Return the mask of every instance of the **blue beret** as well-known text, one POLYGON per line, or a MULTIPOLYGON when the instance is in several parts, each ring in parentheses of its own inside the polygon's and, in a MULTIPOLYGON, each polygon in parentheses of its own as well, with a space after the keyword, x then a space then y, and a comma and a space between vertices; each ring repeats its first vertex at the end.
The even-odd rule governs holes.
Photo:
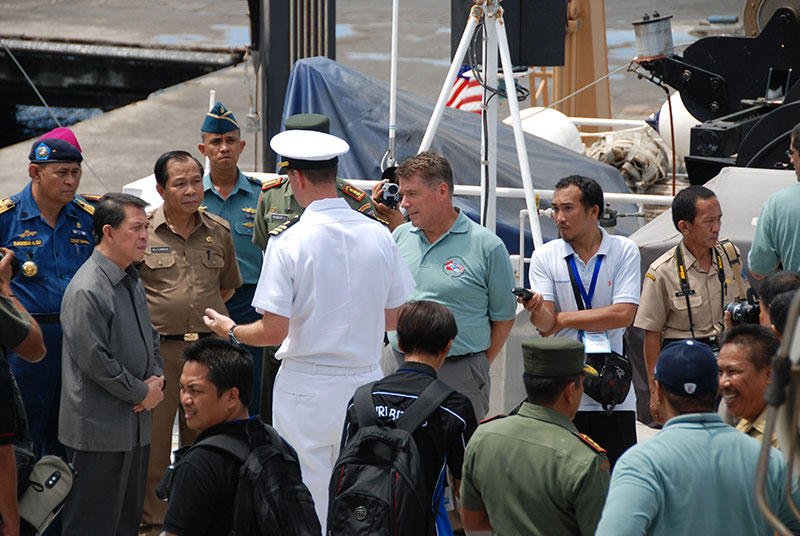
POLYGON ((719 382, 718 376, 719 372, 717 359, 708 345, 698 341, 688 339, 669 343, 663 348, 658 358, 654 373, 655 378, 669 392, 685 397, 693 397, 716 392, 719 382))
POLYGON ((221 102, 217 102, 215 105, 207 114, 201 128, 202 132, 221 134, 234 130, 241 129, 233 113, 224 106, 221 102))
POLYGON ((29 160, 33 163, 71 162, 82 163, 82 156, 80 151, 74 146, 65 140, 54 138, 43 138, 34 142, 29 155, 29 160))

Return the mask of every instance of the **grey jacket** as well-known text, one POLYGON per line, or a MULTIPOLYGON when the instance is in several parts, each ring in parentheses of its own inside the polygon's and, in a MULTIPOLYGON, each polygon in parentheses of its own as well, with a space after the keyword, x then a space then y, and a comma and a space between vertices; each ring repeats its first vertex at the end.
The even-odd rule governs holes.
POLYGON ((144 289, 136 269, 131 265, 124 271, 96 249, 76 273, 65 291, 60 312, 63 332, 62 383, 59 422, 59 440, 65 445, 77 450, 100 451, 124 451, 149 444, 151 435, 151 414, 148 410, 134 413, 133 408, 147 396, 148 388, 144 381, 147 377, 163 375, 163 364, 159 352, 159 337, 151 322, 144 289))

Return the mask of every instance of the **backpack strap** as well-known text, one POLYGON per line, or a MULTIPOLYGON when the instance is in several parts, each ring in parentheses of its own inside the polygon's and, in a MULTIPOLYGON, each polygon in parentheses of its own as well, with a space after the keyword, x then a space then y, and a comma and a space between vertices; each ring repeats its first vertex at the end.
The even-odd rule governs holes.
POLYGON ((218 434, 205 438, 200 441, 193 444, 190 450, 200 447, 210 447, 222 450, 230 454, 243 463, 247 458, 251 451, 250 446, 242 439, 222 434, 218 434))
POLYGON ((454 392, 454 389, 437 379, 427 386, 417 399, 409 406, 397 421, 397 427, 406 431, 412 433, 439 407, 450 394, 454 392))
POLYGON ((726 256, 733 273, 734 278, 737 284, 739 292, 739 299, 742 300, 747 296, 742 278, 742 272, 741 259, 732 242, 729 239, 725 238, 719 241, 726 256))
POLYGON ((359 429, 363 429, 376 423, 377 417, 374 404, 372 397, 372 393, 374 386, 377 382, 374 381, 361 386, 356 390, 353 398, 356 417, 359 429))

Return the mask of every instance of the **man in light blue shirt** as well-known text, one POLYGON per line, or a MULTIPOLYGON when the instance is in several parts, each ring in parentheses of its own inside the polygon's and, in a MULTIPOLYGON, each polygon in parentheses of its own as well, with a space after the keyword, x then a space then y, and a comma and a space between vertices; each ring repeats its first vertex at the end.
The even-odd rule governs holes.
MULTIPOLYGON (((631 448, 619 459, 613 471, 609 492, 597 530, 596 536, 659 535, 772 535, 774 531, 759 512, 754 493, 761 442, 727 425, 715 411, 718 389, 718 368, 716 358, 708 346, 692 339, 670 343, 661 352, 655 370, 655 397, 660 412, 667 420, 662 431, 654 438, 631 448)), ((800 524, 790 511, 789 500, 800 501, 797 479, 792 480, 792 497, 787 496, 785 486, 787 471, 785 459, 776 448, 771 448, 766 484, 766 500, 770 508, 793 534, 800 534, 800 524)))

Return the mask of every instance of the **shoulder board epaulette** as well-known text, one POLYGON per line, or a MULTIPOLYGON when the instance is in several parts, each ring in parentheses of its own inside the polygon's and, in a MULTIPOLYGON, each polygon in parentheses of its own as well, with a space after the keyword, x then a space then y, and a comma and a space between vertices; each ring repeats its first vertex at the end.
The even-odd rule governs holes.
POLYGON ((198 210, 205 211, 207 210, 207 206, 200 206, 199 205, 198 210))
POLYGON ((371 209, 371 204, 368 202, 358 208, 359 213, 360 212, 365 213, 371 209))
POLYGON ((81 197, 88 202, 93 205, 99 202, 103 195, 99 194, 80 194, 81 197))
POLYGON ((606 453, 606 450, 603 448, 588 436, 582 433, 578 433, 577 435, 581 440, 595 451, 599 453, 606 453))
POLYGON ((300 216, 296 216, 296 217, 277 227, 271 231, 269 231, 269 236, 276 236, 280 234, 293 225, 299 221, 300 216))
POLYGON ((207 211, 204 207, 200 207, 200 212, 203 216, 207 217, 216 223, 221 225, 230 231, 230 224, 227 219, 213 213, 207 211))
POLYGON ((646 277, 652 280, 652 281, 656 281, 656 277, 652 274, 650 272, 646 272, 645 274, 645 278, 646 277))
POLYGON ((281 184, 282 183, 282 179, 281 178, 277 178, 263 183, 261 187, 262 191, 265 191, 277 186, 281 184))
POLYGON ((245 174, 243 175, 251 182, 257 185, 262 186, 263 186, 263 183, 258 179, 245 174))
POLYGON ((345 184, 341 187, 341 191, 344 193, 360 202, 366 195, 366 193, 357 188, 353 187, 353 185, 345 184))
POLYGON ((84 200, 78 198, 74 198, 74 202, 82 209, 88 213, 92 215, 94 214, 94 207, 85 201, 82 201, 84 200))
POLYGON ((496 415, 486 418, 480 421, 480 424, 484 424, 492 421, 507 417, 509 415, 505 414, 496 414, 496 415))
POLYGON ((15 207, 15 203, 11 198, 7 197, 1 200, 0 201, 0 214, 1 214, 15 207))
POLYGON ((668 251, 665 252, 655 260, 651 264, 647 272, 653 273, 660 267, 666 263, 674 259, 674 255, 675 247, 671 247, 668 251))

